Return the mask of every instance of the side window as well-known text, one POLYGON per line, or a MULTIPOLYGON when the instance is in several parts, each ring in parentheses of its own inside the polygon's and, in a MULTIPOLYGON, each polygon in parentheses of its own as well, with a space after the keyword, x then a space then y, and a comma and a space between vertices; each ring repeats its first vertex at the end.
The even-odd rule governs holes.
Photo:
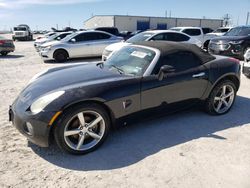
POLYGON ((94 33, 84 33, 80 34, 75 37, 77 43, 78 42, 88 41, 99 40, 106 39, 111 37, 112 36, 102 33, 92 32, 94 33))
POLYGON ((185 33, 191 36, 197 36, 201 35, 201 33, 200 29, 186 29, 182 31, 184 32, 182 33, 185 33))
POLYGON ((187 36, 182 34, 176 33, 165 33, 165 40, 170 41, 179 42, 188 41, 190 38, 187 36))
POLYGON ((164 35, 163 34, 159 34, 151 38, 151 40, 164 40, 164 35))
POLYGON ((76 41, 77 42, 81 42, 85 41, 86 33, 81 33, 83 34, 80 34, 74 37, 76 41))
POLYGON ((104 33, 98 33, 99 36, 98 37, 99 40, 106 39, 112 38, 110 37, 112 36, 104 33))
POLYGON ((175 73, 181 72, 190 69, 197 67, 201 65, 201 62, 199 58, 191 52, 183 51, 179 51, 181 52, 176 52, 172 54, 170 54, 161 59, 156 66, 153 72, 153 74, 158 74, 160 69, 163 65, 168 65, 172 66, 175 70, 175 73))

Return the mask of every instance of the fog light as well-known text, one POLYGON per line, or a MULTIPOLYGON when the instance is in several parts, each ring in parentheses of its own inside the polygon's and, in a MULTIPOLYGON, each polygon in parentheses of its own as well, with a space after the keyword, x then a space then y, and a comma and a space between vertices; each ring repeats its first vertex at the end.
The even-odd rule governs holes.
POLYGON ((27 121, 24 127, 25 132, 30 136, 34 135, 32 134, 34 133, 32 124, 28 122, 27 121))

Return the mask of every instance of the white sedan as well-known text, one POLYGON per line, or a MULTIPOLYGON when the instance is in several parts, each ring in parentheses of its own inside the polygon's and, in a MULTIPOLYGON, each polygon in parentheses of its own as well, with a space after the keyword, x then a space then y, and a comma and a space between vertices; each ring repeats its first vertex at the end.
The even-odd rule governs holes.
POLYGON ((113 44, 110 45, 106 47, 104 51, 103 50, 102 59, 104 61, 106 61, 108 57, 110 57, 113 53, 117 51, 123 47, 128 45, 131 44, 143 41, 171 41, 178 42, 195 44, 199 47, 203 46, 202 45, 202 44, 199 40, 195 39, 184 33, 176 31, 164 30, 153 30, 151 31, 146 31, 138 34, 132 37, 126 41, 113 44))
POLYGON ((64 62, 68 59, 72 58, 89 57, 94 57, 101 56, 103 51, 105 47, 113 43, 116 43, 122 41, 123 39, 122 37, 118 37, 103 31, 96 31, 90 30, 88 31, 82 31, 76 32, 70 35, 69 35, 60 41, 54 41, 43 44, 41 47, 40 55, 45 59, 43 60, 51 60, 55 59, 58 62, 64 62))

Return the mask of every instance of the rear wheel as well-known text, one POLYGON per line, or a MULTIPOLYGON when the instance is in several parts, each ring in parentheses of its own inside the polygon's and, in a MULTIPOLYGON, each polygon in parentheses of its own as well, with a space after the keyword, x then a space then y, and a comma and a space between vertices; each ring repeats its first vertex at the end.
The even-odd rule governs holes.
POLYGON ((204 42, 203 47, 203 49, 208 50, 208 47, 210 40, 206 40, 208 41, 204 42))
POLYGON ((3 56, 7 56, 8 52, 1 52, 2 57, 3 56))
POLYGON ((56 61, 57 62, 65 62, 67 60, 68 56, 67 52, 64 50, 57 50, 54 54, 54 58, 56 61))
POLYGON ((57 143, 60 148, 65 151, 74 154, 85 154, 95 150, 103 143, 107 136, 109 132, 110 128, 110 122, 109 117, 107 113, 101 106, 94 104, 88 104, 80 106, 71 109, 67 111, 59 121, 54 131, 54 136, 57 143))
POLYGON ((215 86, 206 102, 206 109, 209 114, 216 115, 221 115, 227 113, 231 108, 235 100, 236 94, 236 88, 235 84, 231 81, 230 80, 226 80, 221 82, 215 86))

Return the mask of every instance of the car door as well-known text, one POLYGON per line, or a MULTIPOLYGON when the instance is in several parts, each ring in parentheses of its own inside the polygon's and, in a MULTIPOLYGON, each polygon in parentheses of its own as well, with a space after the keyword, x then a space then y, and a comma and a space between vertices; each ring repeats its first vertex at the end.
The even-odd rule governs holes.
POLYGON ((191 52, 182 51, 173 53, 161 58, 155 67, 151 75, 142 78, 141 91, 141 109, 148 109, 152 108, 159 107, 165 104, 166 105, 176 104, 180 102, 188 102, 192 103, 199 100, 203 95, 207 87, 208 83, 208 71, 205 66, 202 65, 200 59, 191 52), (158 79, 158 76, 160 69, 164 65, 169 65, 173 67, 174 72, 168 74, 161 80, 158 79))
POLYGON ((71 58, 74 57, 80 57, 91 56, 92 54, 92 45, 91 47, 92 38, 91 33, 85 32, 83 33, 81 33, 74 37, 68 42, 67 49, 71 58))
POLYGON ((97 56, 101 55, 104 49, 109 45, 115 42, 115 41, 112 36, 113 35, 107 34, 109 33, 95 32, 93 36, 93 40, 91 44, 92 48, 92 54, 96 56, 97 56))

